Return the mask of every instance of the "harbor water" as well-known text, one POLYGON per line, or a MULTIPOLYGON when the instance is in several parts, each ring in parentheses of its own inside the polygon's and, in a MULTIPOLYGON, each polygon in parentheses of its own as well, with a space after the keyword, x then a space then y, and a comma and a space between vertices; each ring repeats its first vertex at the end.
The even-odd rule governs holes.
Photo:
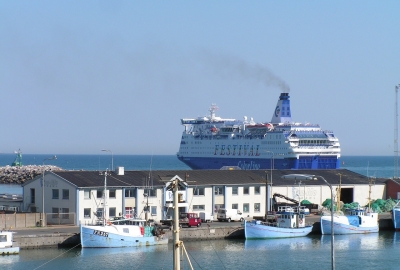
MULTIPOLYGON (((258 240, 226 240, 196 241, 184 243, 194 269, 319 269, 331 269, 331 236, 311 235, 305 237, 280 239, 258 240)), ((46 249, 21 250, 20 255, 6 256, 0 256, 0 269, 6 270, 47 269, 67 270, 74 269, 173 269, 173 251, 172 244, 164 246, 157 246, 137 248, 98 248, 46 249)), ((335 251, 336 269, 399 269, 400 261, 398 254, 400 246, 400 233, 387 231, 378 233, 361 235, 335 235, 335 251)), ((190 269, 187 260, 183 258, 182 269, 190 269)))

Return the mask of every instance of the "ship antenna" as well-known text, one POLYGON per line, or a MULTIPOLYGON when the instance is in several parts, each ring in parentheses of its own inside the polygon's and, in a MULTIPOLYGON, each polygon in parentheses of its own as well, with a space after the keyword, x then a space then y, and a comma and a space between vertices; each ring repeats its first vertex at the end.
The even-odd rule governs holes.
POLYGON ((211 104, 211 106, 209 110, 210 114, 210 120, 216 119, 215 118, 215 111, 219 109, 216 104, 212 103, 214 104, 211 104))
POLYGON ((394 179, 397 179, 398 177, 398 89, 400 88, 400 84, 395 86, 395 119, 394 138, 394 179))

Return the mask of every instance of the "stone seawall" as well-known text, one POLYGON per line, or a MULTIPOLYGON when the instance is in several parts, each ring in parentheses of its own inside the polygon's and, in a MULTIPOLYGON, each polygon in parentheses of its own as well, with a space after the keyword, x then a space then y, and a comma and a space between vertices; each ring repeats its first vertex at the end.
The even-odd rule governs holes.
POLYGON ((25 166, 10 166, 0 167, 0 184, 18 184, 20 185, 30 180, 43 173, 43 171, 62 171, 62 168, 52 165, 29 165, 25 166))

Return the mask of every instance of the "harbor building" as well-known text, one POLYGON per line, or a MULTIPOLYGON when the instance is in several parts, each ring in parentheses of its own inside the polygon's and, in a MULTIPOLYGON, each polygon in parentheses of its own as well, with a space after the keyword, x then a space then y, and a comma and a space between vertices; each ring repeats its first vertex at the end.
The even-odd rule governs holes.
MULTIPOLYGON (((285 197, 297 202, 306 200, 320 207, 326 199, 330 199, 330 188, 322 179, 299 182, 298 180, 282 179, 283 175, 293 174, 294 170, 221 170, 165 171, 124 171, 124 167, 118 167, 115 171, 106 173, 97 171, 50 171, 45 173, 43 187, 43 174, 23 184, 23 202, 22 211, 30 212, 45 213, 46 224, 72 224, 76 225, 93 223, 107 211, 107 215, 111 218, 121 216, 131 217, 136 216, 157 221, 163 219, 172 218, 172 191, 168 190, 168 181, 177 177, 185 181, 188 185, 179 189, 179 212, 207 212, 215 216, 219 208, 229 208, 241 210, 245 218, 264 217, 268 209, 273 211, 271 198, 275 198, 277 203, 286 202, 285 197), (103 205, 105 195, 107 204, 103 205)), ((387 179, 371 179, 365 176, 346 170, 295 170, 297 174, 317 174, 331 184, 336 195, 340 185, 340 201, 347 203, 357 202, 363 206, 368 204, 368 200, 385 199, 387 194, 386 183, 387 179)))

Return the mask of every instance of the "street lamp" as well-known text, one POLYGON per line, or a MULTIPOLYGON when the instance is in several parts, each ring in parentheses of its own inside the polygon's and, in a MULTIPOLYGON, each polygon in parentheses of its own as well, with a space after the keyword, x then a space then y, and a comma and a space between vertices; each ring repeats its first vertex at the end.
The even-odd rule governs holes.
POLYGON ((270 191, 270 195, 268 199, 268 191, 267 194, 267 200, 269 200, 270 204, 269 202, 268 207, 270 209, 265 209, 268 211, 272 211, 272 204, 271 200, 272 192, 272 187, 273 181, 272 172, 274 165, 274 152, 270 151, 264 151, 267 152, 271 153, 272 158, 271 161, 271 169, 270 167, 271 174, 270 186, 271 185, 270 191))
POLYGON ((44 193, 45 189, 44 190, 45 182, 44 176, 45 174, 45 170, 44 165, 45 161, 50 160, 54 160, 58 158, 56 156, 52 156, 54 157, 44 159, 43 162, 43 168, 42 185, 42 227, 45 227, 45 216, 44 205, 45 197, 44 193))
POLYGON ((333 190, 332 185, 325 180, 322 176, 311 175, 299 174, 288 174, 290 175, 286 175, 282 176, 283 179, 304 180, 318 180, 318 178, 320 178, 330 187, 331 193, 331 264, 332 270, 336 269, 335 268, 335 264, 334 243, 334 232, 333 211, 334 213, 333 206, 333 190))
POLYGON ((112 162, 111 167, 112 169, 111 170, 113 171, 113 152, 110 150, 103 149, 100 151, 109 152, 110 152, 112 156, 112 162))

